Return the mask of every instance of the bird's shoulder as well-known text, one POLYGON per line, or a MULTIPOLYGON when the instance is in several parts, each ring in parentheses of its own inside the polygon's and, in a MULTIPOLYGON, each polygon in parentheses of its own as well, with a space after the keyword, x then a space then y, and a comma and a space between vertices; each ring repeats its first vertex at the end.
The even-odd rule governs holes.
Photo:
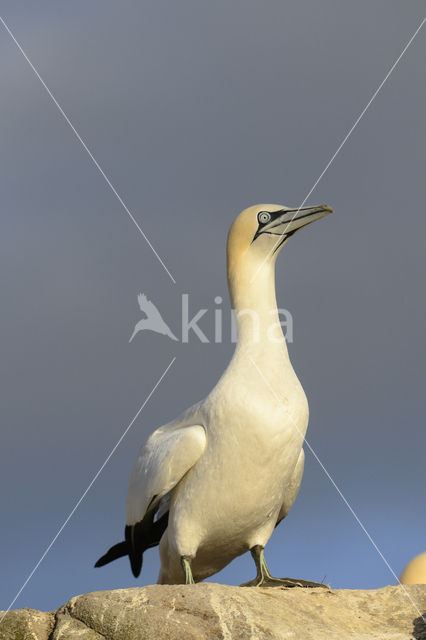
POLYGON ((151 434, 141 449, 132 470, 127 499, 127 522, 131 524, 138 521, 145 514, 147 509, 155 503, 159 502, 163 496, 167 494, 197 462, 203 454, 207 444, 207 439, 204 426, 188 419, 182 423, 176 420, 159 428, 151 434))
POLYGON ((145 465, 153 458, 162 458, 168 455, 176 447, 180 447, 179 443, 184 443, 188 446, 190 450, 204 449, 206 437, 201 415, 199 415, 199 402, 185 411, 175 419, 157 428, 148 438, 145 443, 141 448, 138 459, 139 463, 145 465))

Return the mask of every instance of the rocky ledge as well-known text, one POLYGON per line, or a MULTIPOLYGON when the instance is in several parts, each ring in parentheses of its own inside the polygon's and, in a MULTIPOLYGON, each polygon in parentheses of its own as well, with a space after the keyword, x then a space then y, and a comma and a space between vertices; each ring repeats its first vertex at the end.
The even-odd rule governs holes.
POLYGON ((283 640, 287 639, 320 640, 410 640, 426 640, 426 598, 426 585, 385 587, 377 590, 348 590, 261 588, 243 588, 210 583, 202 583, 197 585, 179 586, 154 586, 92 593, 75 597, 56 612, 46 613, 28 609, 9 611, 0 624, 0 640, 205 640, 283 640))

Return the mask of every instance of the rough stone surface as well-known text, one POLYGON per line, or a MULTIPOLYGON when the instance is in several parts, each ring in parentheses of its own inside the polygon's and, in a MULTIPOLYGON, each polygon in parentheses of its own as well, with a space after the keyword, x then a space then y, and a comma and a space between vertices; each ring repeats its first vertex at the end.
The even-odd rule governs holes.
POLYGON ((0 620, 3 619, 0 625, 0 640, 46 640, 49 638, 54 626, 54 613, 47 613, 25 608, 26 609, 9 611, 4 618, 4 612, 0 612, 0 620))
POLYGON ((54 614, 39 612, 27 609, 9 612, 0 625, 0 640, 229 640, 335 640, 426 640, 426 625, 421 616, 426 617, 426 585, 387 587, 376 590, 347 590, 260 588, 242 588, 209 583, 180 586, 157 586, 91 593, 73 598, 54 614))

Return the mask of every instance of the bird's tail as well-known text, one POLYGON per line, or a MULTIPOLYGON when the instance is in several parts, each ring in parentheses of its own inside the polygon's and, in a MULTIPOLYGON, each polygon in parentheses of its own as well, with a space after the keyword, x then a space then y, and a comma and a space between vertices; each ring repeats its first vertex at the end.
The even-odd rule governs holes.
POLYGON ((127 555, 129 556, 132 572, 135 577, 139 576, 142 567, 143 557, 143 553, 148 549, 159 544, 162 536, 168 525, 168 510, 159 519, 153 522, 156 509, 148 512, 144 519, 132 526, 126 525, 125 530, 125 540, 113 546, 96 562, 95 567, 101 567, 115 560, 127 555))
POLYGON ((126 541, 122 541, 109 549, 107 553, 100 557, 94 566, 97 567, 101 567, 117 559, 125 556, 129 554, 128 544, 126 541))

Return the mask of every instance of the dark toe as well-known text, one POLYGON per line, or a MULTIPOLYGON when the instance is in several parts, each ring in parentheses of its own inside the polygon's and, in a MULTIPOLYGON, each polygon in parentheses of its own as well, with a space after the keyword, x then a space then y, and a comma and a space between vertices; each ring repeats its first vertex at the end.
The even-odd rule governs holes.
POLYGON ((283 586, 289 588, 297 587, 308 588, 330 588, 326 584, 309 581, 301 579, 285 578, 272 578, 268 579, 268 583, 261 586, 283 586))
POLYGON ((244 583, 243 583, 238 586, 242 587, 254 587, 259 585, 259 581, 258 579, 254 579, 248 582, 244 583))

